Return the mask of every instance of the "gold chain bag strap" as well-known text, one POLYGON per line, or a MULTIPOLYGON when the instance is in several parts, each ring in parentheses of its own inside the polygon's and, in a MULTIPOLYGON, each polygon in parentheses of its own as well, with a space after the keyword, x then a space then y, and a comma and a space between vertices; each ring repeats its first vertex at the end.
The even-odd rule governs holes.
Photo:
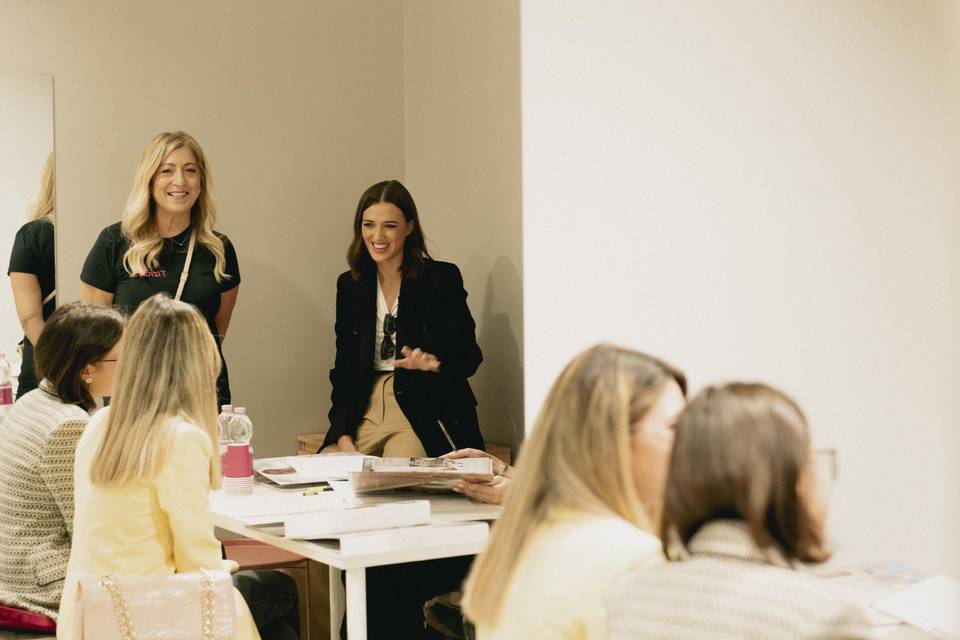
POLYGON ((232 580, 226 572, 204 570, 199 572, 177 574, 161 577, 136 577, 122 578, 109 575, 81 580, 80 598, 82 608, 83 636, 86 640, 233 640, 235 636, 236 615, 232 580))

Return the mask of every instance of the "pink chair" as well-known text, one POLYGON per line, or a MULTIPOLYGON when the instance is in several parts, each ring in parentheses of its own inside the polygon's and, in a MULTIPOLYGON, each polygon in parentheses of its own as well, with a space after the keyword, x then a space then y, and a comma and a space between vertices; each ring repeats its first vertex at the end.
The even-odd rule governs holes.
POLYGON ((304 582, 302 591, 299 593, 302 630, 301 637, 310 639, 310 618, 307 608, 309 602, 310 584, 310 574, 307 558, 256 540, 242 538, 221 540, 226 558, 237 562, 241 570, 253 570, 286 569, 303 570, 304 582))

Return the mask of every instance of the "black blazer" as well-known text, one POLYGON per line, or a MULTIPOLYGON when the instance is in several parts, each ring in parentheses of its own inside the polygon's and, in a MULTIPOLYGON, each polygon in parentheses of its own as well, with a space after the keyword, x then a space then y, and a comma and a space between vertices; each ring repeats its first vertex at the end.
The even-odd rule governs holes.
MULTIPOLYGON (((437 456, 456 448, 472 447, 484 449, 476 411, 476 399, 466 379, 475 373, 482 360, 482 354, 475 337, 475 323, 468 308, 461 273, 455 264, 427 260, 418 278, 405 278, 401 284, 396 341, 398 354, 402 346, 418 347, 437 356, 441 363, 439 373, 399 369, 395 370, 394 387, 398 404, 415 431, 429 456, 437 456), (453 442, 452 448, 444 432, 445 428, 453 442)), ((373 365, 377 311, 376 272, 364 274, 355 282, 349 271, 340 275, 337 282, 336 315, 336 365, 330 372, 332 387, 332 406, 329 413, 330 426, 323 445, 335 444, 341 435, 354 436, 368 405, 375 377, 373 365)))

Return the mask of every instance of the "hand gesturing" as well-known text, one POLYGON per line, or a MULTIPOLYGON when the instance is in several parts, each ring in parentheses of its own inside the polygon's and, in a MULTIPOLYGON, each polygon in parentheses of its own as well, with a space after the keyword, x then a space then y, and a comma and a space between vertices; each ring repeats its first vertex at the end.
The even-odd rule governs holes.
POLYGON ((437 357, 418 348, 410 348, 408 345, 401 348, 400 353, 405 357, 396 359, 394 363, 395 368, 400 368, 433 372, 438 372, 441 364, 437 357))

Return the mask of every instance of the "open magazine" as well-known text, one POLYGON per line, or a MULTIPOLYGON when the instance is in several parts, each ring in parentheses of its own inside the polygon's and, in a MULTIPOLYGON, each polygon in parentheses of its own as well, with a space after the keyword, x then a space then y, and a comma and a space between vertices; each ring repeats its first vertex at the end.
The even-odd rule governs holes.
POLYGON ((347 479, 350 472, 361 471, 365 455, 333 453, 256 459, 253 464, 254 471, 258 478, 276 487, 295 489, 339 479, 347 479))
POLYGON ((421 488, 429 490, 449 490, 462 479, 489 481, 493 479, 492 464, 490 458, 463 458, 457 459, 408 457, 410 458, 364 458, 361 471, 349 473, 351 488, 358 494, 392 490, 402 488, 421 488))

